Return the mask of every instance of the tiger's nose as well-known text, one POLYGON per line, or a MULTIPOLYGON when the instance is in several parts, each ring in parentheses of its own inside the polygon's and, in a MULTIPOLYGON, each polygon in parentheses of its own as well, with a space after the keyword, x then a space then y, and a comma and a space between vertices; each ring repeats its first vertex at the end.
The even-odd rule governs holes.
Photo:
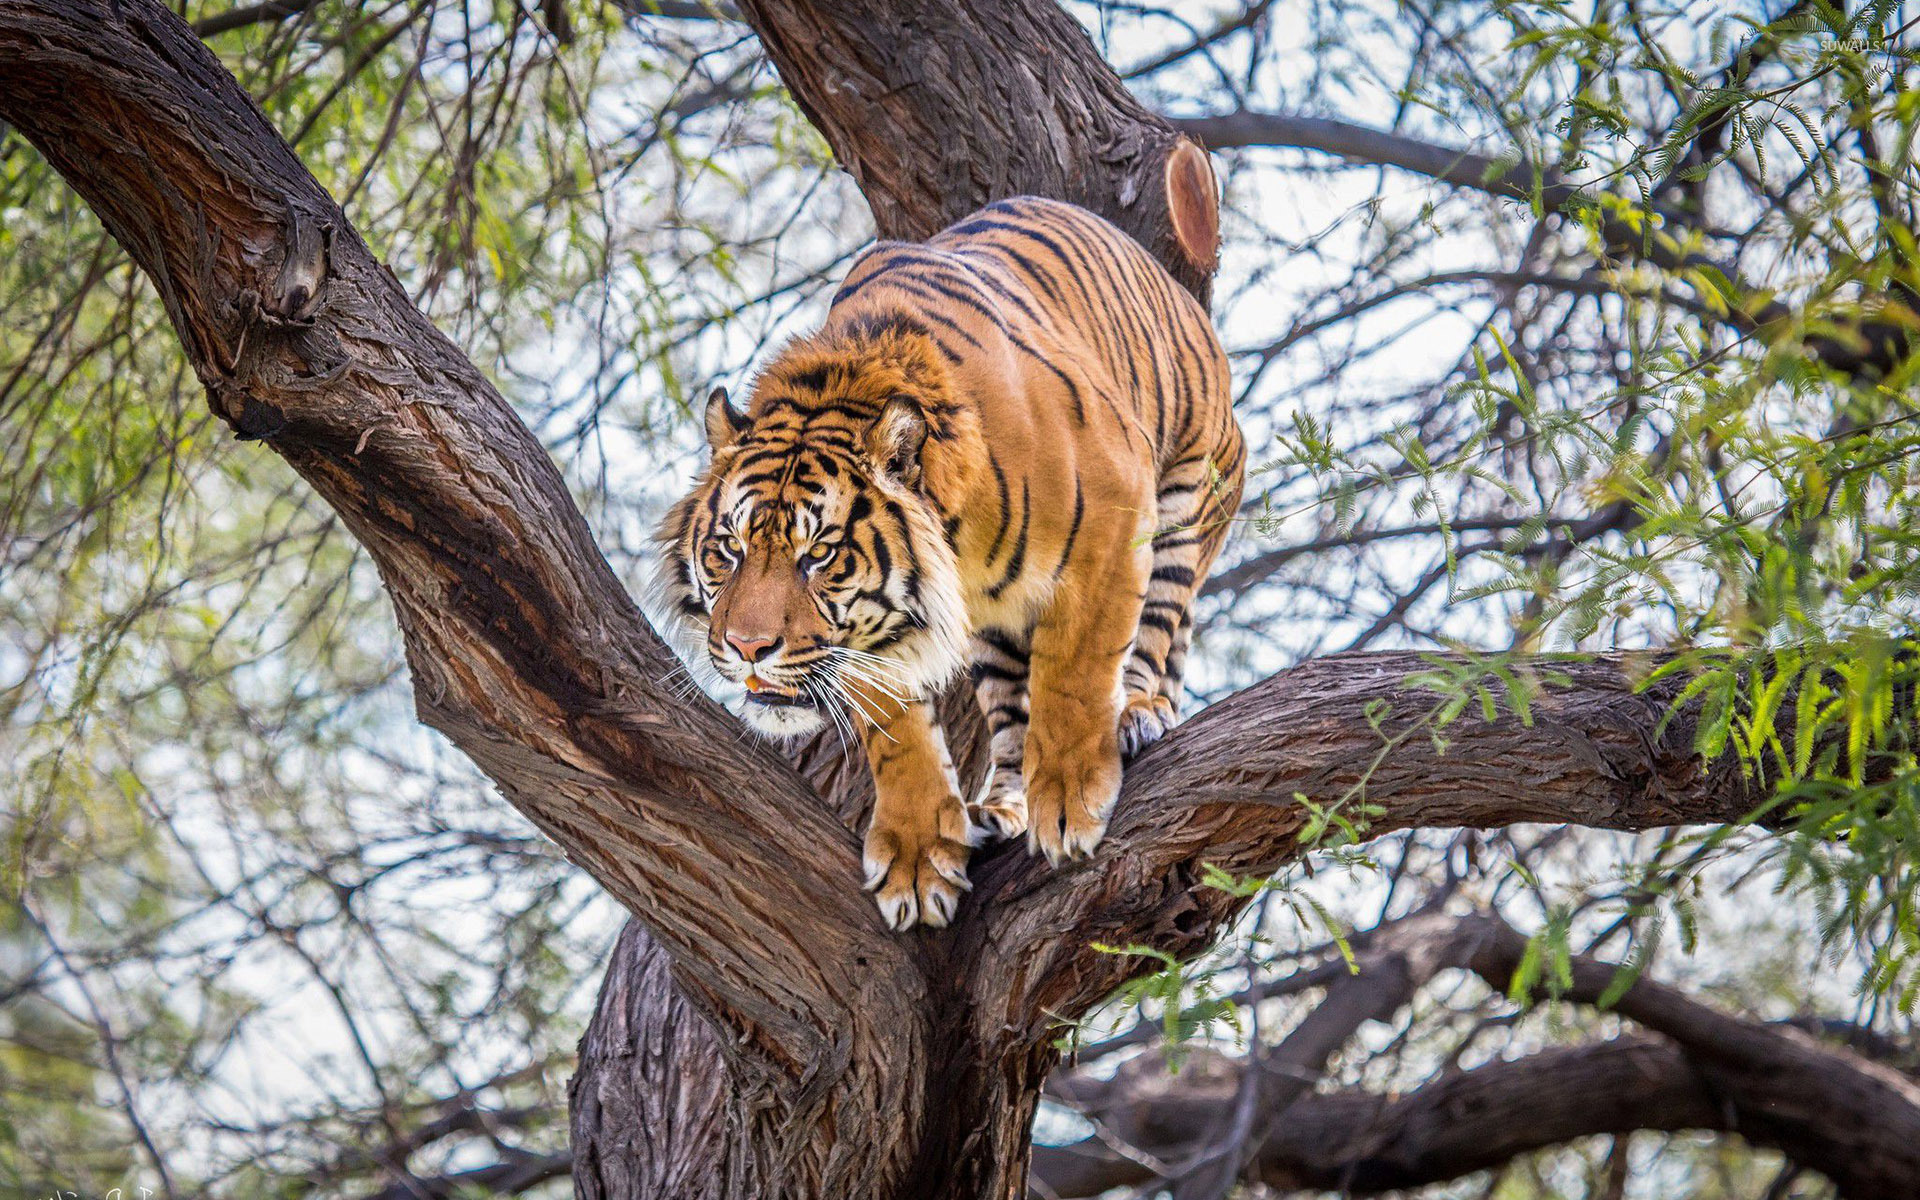
POLYGON ((779 639, 761 636, 744 636, 730 631, 725 634, 725 640, 741 657, 745 662, 754 663, 767 656, 778 644, 779 639))

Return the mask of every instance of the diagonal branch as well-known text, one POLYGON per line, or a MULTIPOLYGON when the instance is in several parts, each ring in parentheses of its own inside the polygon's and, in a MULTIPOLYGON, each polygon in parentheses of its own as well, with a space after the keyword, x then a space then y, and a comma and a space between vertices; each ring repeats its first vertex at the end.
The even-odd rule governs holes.
MULTIPOLYGON (((1653 205, 1661 226, 1644 228, 1608 206, 1597 212, 1599 234, 1611 256, 1640 259, 1675 274, 1696 273, 1717 283, 1702 296, 1704 306, 1727 305, 1723 323, 1742 334, 1773 340, 1791 336, 1824 365, 1856 381, 1886 376, 1909 354, 1920 318, 1900 307, 1838 321, 1814 322, 1768 292, 1748 285, 1730 265, 1692 247, 1699 240, 1693 217, 1667 204, 1653 205)), ((1172 125, 1212 148, 1283 147, 1316 151, 1359 163, 1396 167, 1449 185, 1534 204, 1548 214, 1587 202, 1581 185, 1531 166, 1337 120, 1244 109, 1231 113, 1172 120, 1172 125)))
POLYGON ((201 37, 211 37, 260 24, 276 23, 304 14, 313 7, 315 0, 262 0, 258 3, 237 6, 216 14, 194 20, 191 26, 194 32, 201 37))
MULTIPOLYGON (((1368 1019, 1383 1019, 1402 1008, 1439 968, 1469 969, 1499 992, 1509 988, 1529 940, 1492 913, 1451 916, 1427 911, 1376 929, 1359 961, 1359 974, 1333 980, 1322 1003, 1261 1063, 1255 1089, 1258 1132, 1244 1145, 1246 1170, 1270 1186, 1283 1189, 1341 1189, 1366 1194, 1452 1179, 1576 1137, 1647 1129, 1735 1131, 1833 1179, 1844 1196, 1865 1200, 1912 1195, 1920 1173, 1920 1084, 1892 1066, 1798 1028, 1725 1013, 1650 978, 1632 982, 1611 1010, 1659 1036, 1631 1033, 1607 1042, 1548 1050, 1462 1072, 1447 1071, 1404 1096, 1387 1097, 1356 1089, 1315 1095, 1310 1090, 1329 1056, 1368 1019)), ((1237 1100, 1245 1095, 1245 1065, 1205 1052, 1198 1063, 1171 1077, 1155 1055, 1124 1066, 1110 1081, 1074 1075, 1053 1084, 1056 1095, 1100 1122, 1107 1132, 1162 1162, 1199 1147, 1218 1148, 1237 1100)), ((1083 1196, 1154 1179, 1142 1160, 1117 1154, 1098 1138, 1035 1153, 1034 1177, 1057 1196, 1083 1196)), ((1609 992, 1618 967, 1576 954, 1562 999, 1594 1006, 1609 992)), ((1214 1194, 1232 1182, 1244 1160, 1233 1159, 1234 1173, 1210 1181, 1214 1194)))
MULTIPOLYGON (((1443 1182, 1583 1137, 1639 1131, 1732 1130, 1733 1112, 1717 1101, 1682 1049, 1663 1038, 1627 1035, 1594 1044, 1543 1050, 1523 1058, 1442 1076, 1401 1096, 1388 1096, 1356 1088, 1303 1096, 1282 1111, 1268 1113, 1272 1130, 1249 1166, 1250 1174, 1279 1191, 1328 1190, 1364 1195, 1443 1182)), ((1168 1074, 1158 1056, 1146 1056, 1108 1081, 1071 1080, 1065 1098, 1102 1124, 1111 1136, 1151 1153, 1202 1142, 1237 1092, 1239 1072, 1229 1060, 1197 1053, 1178 1075, 1168 1074)), ((1039 1195, 1083 1197, 1154 1181, 1146 1165, 1090 1138, 1068 1146, 1036 1148, 1031 1172, 1039 1195)))
POLYGON ((1200 884, 1206 864, 1239 876, 1264 877, 1298 855, 1307 816, 1295 796, 1360 817, 1359 804, 1369 806, 1368 837, 1412 827, 1490 827, 1525 822, 1571 823, 1620 830, 1741 821, 1762 801, 1732 762, 1705 765, 1693 750, 1693 709, 1667 716, 1678 682, 1636 688, 1653 660, 1626 654, 1552 664, 1568 685, 1544 688, 1531 703, 1531 725, 1508 711, 1489 724, 1475 715, 1448 725, 1444 753, 1421 725, 1439 699, 1406 683, 1444 656, 1401 652, 1337 655, 1300 664, 1207 709, 1129 767, 1112 830, 1089 862, 1054 873, 1005 851, 987 858, 976 870, 977 916, 963 923, 956 936, 978 940, 973 993, 983 1027, 1005 1026, 1040 1044, 1061 1018, 1076 1019, 1149 963, 1089 947, 1141 943, 1183 957, 1205 950, 1247 901, 1200 884))
MULTIPOLYGON (((1230 113, 1174 119, 1172 124, 1214 150, 1259 147, 1294 148, 1315 151, 1360 163, 1395 167, 1436 181, 1517 200, 1531 199, 1537 184, 1554 185, 1526 165, 1339 120, 1288 113, 1242 109, 1230 113)), ((1570 188, 1561 202, 1573 195, 1570 188)))
POLYGON ((629 908, 674 952, 680 980, 730 1028, 729 1048, 761 1078, 769 1119, 828 1102, 827 1083, 857 1080, 870 1103, 894 1098, 912 1064, 859 1061, 850 1049, 872 1022, 894 1023, 922 985, 902 943, 888 936, 858 888, 857 848, 847 830, 792 769, 691 688, 597 550, 553 463, 502 397, 421 314, 246 94, 178 17, 155 0, 0 0, 0 111, 84 197, 157 287, 217 416, 278 452, 337 511, 378 566, 404 634, 420 715, 471 755, 513 802, 629 908))

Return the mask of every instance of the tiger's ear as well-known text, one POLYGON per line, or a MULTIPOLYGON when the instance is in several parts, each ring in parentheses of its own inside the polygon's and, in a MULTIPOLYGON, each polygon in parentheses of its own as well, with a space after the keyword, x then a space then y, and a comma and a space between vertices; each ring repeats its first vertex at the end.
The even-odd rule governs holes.
POLYGON ((865 433, 865 446, 873 461, 884 471, 912 487, 918 485, 921 467, 921 453, 929 431, 924 415, 918 404, 907 397, 895 396, 887 402, 865 433))
POLYGON ((715 387, 709 397, 705 412, 705 427, 710 450, 717 453, 731 445, 745 429, 748 423, 746 416, 732 406, 726 387, 715 387))

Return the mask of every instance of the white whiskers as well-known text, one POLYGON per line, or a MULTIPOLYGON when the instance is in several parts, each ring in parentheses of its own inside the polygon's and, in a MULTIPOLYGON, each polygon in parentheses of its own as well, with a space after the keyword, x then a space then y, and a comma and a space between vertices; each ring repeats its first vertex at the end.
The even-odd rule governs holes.
POLYGON ((842 707, 831 694, 827 694, 816 688, 813 680, 802 685, 802 689, 813 701, 817 709, 825 714, 834 729, 843 749, 843 760, 852 758, 852 743, 859 739, 842 707))
POLYGON ((843 675, 870 688, 880 695, 903 707, 910 702, 912 688, 904 671, 898 664, 871 654, 845 647, 832 647, 836 675, 843 675))
MULTIPOLYGON (((825 674, 824 681, 845 704, 849 712, 856 713, 870 726, 892 741, 897 741, 869 709, 868 705, 879 703, 874 697, 865 696, 847 687, 839 672, 846 664, 837 664, 836 669, 825 674)), ((873 687, 876 692, 883 690, 870 681, 857 676, 851 676, 865 686, 873 687)), ((903 706, 907 701, 895 699, 895 702, 903 706)))

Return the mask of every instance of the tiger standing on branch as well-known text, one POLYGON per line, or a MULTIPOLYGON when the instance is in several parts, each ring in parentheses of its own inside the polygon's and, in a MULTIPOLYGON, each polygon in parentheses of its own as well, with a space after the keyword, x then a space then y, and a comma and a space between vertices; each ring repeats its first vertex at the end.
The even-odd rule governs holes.
POLYGON ((1224 540, 1241 495, 1245 448, 1231 411, 1228 363, 1204 309, 1133 240, 1102 218, 1066 203, 1022 196, 991 205, 921 244, 879 243, 854 265, 818 334, 790 342, 757 377, 744 415, 717 389, 705 412, 711 464, 662 524, 664 593, 675 612, 702 630, 715 668, 745 688, 749 721, 771 735, 811 734, 829 722, 863 742, 877 792, 864 855, 867 882, 892 928, 948 924, 966 887, 968 852, 980 834, 1020 835, 1055 864, 1089 853, 1102 837, 1121 783, 1122 763, 1175 724, 1194 596, 1224 540), (980 796, 966 804, 931 702, 966 667, 990 729, 992 773, 980 796))

